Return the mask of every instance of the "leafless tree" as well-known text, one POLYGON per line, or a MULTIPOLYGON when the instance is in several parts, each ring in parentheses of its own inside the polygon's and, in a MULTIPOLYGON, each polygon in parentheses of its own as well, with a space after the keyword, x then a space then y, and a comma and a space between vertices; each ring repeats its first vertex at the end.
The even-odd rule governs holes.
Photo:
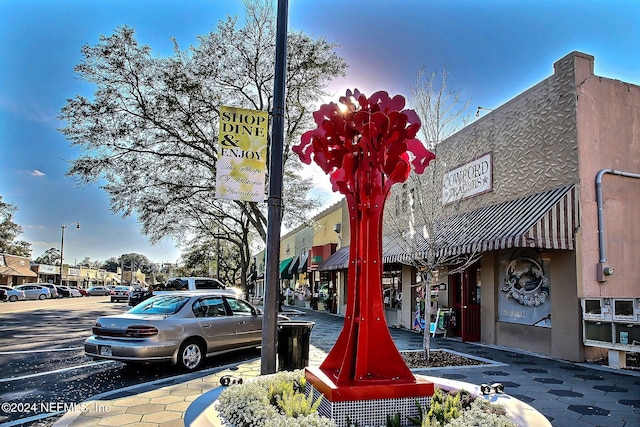
POLYGON ((440 74, 434 72, 428 73, 425 68, 419 68, 415 82, 412 86, 409 102, 420 118, 422 123, 420 134, 424 143, 437 155, 422 175, 412 174, 403 187, 397 189, 387 209, 386 227, 404 246, 406 255, 403 262, 413 266, 420 272, 421 278, 420 286, 424 288, 425 302, 424 356, 428 361, 430 348, 431 286, 434 272, 453 274, 463 271, 478 260, 480 253, 450 254, 442 249, 451 246, 455 246, 456 242, 450 241, 452 235, 446 231, 450 228, 449 218, 443 208, 439 181, 445 168, 452 166, 450 158, 448 166, 438 159, 438 144, 463 127, 469 120, 468 110, 471 100, 463 100, 461 92, 450 90, 447 85, 448 72, 444 69, 440 74))

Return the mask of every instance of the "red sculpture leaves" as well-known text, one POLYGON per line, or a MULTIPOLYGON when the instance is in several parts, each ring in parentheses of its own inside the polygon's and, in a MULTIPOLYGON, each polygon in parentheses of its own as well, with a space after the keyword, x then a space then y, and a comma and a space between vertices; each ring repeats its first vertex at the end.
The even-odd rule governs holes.
POLYGON ((404 110, 406 100, 398 94, 392 98, 384 91, 375 92, 369 99, 356 89, 353 93, 347 90, 346 96, 340 98, 340 105, 333 103, 323 105, 313 115, 318 127, 303 134, 300 144, 292 148, 304 163, 310 164, 313 159, 330 177, 334 190, 346 195, 354 194, 355 174, 359 167, 384 172, 384 184, 380 191, 385 194, 395 182, 406 182, 410 172, 410 163, 413 164, 416 173, 422 173, 431 160, 435 158, 434 154, 427 150, 419 140, 415 139, 421 125, 419 118, 413 110, 404 110), (413 161, 407 153, 412 153, 413 161))

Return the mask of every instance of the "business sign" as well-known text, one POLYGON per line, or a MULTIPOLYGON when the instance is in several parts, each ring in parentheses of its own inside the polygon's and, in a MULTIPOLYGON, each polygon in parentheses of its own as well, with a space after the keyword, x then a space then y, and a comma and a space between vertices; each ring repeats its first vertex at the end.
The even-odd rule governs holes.
POLYGON ((492 190, 492 164, 491 153, 487 153, 481 157, 454 169, 445 174, 443 178, 442 193, 442 203, 447 204, 492 190))
POLYGON ((60 268, 56 266, 46 265, 40 264, 38 269, 38 273, 41 274, 58 274, 60 270, 60 268))
POLYGON ((216 184, 216 197, 225 199, 251 201, 263 201, 265 196, 265 186, 268 122, 268 113, 264 111, 258 111, 222 106, 220 110, 220 121, 216 184))

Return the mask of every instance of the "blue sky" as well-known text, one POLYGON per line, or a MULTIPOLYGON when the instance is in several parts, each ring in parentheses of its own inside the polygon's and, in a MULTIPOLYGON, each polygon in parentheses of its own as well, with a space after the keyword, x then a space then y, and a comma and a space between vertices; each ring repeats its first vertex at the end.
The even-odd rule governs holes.
MULTIPOLYGON (((79 221, 82 229, 68 228, 65 233, 65 263, 83 259, 102 260, 128 252, 142 253, 157 262, 178 260, 180 252, 170 240, 151 247, 146 236, 141 235, 136 219, 110 213, 107 195, 95 185, 79 188, 65 175, 69 160, 79 155, 56 130, 61 124, 55 119, 65 100, 79 93, 90 96, 92 88, 77 79, 72 70, 81 58, 80 49, 85 44, 95 45, 100 35, 111 35, 116 27, 126 24, 134 28, 139 42, 150 46, 157 56, 171 55, 173 36, 183 48, 197 43, 196 36, 212 31, 226 15, 242 15, 244 8, 241 0, 0 0, 0 195, 19 209, 14 220, 25 229, 20 238, 31 242, 34 259, 51 247, 60 248, 61 225, 79 221)), ((348 76, 333 83, 329 90, 340 95, 348 88, 357 88, 368 95, 379 89, 407 96, 419 67, 449 71, 449 86, 472 100, 471 111, 479 107, 495 108, 552 74, 554 62, 575 49, 595 56, 595 74, 640 85, 640 1, 586 1, 440 0, 386 1, 289 0, 289 29, 341 44, 338 52, 349 63, 348 76)))

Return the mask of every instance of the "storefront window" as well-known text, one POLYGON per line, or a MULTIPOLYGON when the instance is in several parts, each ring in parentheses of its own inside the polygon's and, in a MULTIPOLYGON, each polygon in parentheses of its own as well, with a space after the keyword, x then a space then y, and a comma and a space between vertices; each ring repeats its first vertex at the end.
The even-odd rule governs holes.
POLYGON ((402 295, 401 272, 401 264, 392 264, 390 265, 385 265, 383 272, 383 281, 382 285, 384 308, 393 308, 400 309, 402 304, 402 295))

